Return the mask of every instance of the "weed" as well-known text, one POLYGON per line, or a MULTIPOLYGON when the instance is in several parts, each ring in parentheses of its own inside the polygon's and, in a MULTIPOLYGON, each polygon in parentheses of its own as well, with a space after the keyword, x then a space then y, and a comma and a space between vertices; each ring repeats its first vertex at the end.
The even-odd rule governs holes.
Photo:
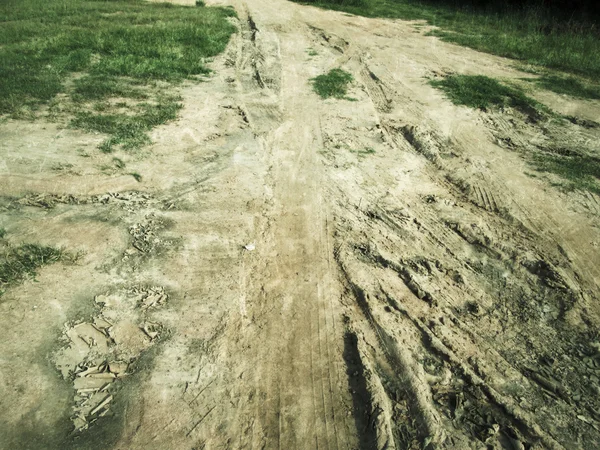
POLYGON ((135 172, 133 172, 128 175, 131 175, 137 182, 141 182, 142 181, 142 177, 139 173, 135 172))
POLYGON ((206 5, 204 1, 202 0, 196 0, 195 3, 196 7, 205 7, 206 5))
POLYGON ((0 239, 4 239, 6 235, 6 229, 2 227, 1 229, 0 227, 0 239))
POLYGON ((22 281, 27 277, 36 275, 36 271, 41 267, 61 260, 64 256, 64 252, 57 248, 32 244, 23 244, 17 247, 9 247, 0 260, 0 296, 3 294, 6 288, 22 281))
POLYGON ((69 163, 64 163, 60 162, 51 165, 51 170, 58 172, 64 172, 69 171, 74 168, 73 164, 69 163))
POLYGON ((561 94, 565 94, 574 97, 579 98, 600 99, 600 85, 583 84, 579 79, 573 77, 544 74, 540 78, 533 80, 529 79, 528 81, 532 81, 542 88, 561 94))
POLYGON ((371 147, 367 147, 363 149, 353 150, 351 150, 351 152, 356 154, 359 158, 365 157, 368 155, 376 154, 375 153, 375 149, 374 149, 371 147))
POLYGON ((441 80, 433 80, 429 83, 435 87, 442 90, 453 103, 459 105, 464 105, 485 110, 493 106, 504 106, 509 105, 518 109, 527 114, 531 114, 539 109, 544 109, 541 105, 518 90, 514 88, 506 86, 494 79, 484 76, 453 75, 441 80))
MULTIPOLYGON (((600 76, 600 48, 596 23, 574 20, 570 17, 559 17, 540 7, 511 7, 509 2, 498 2, 492 7, 478 6, 472 2, 448 0, 440 0, 433 2, 422 0, 296 0, 304 3, 370 17, 381 17, 410 20, 426 20, 429 24, 439 28, 428 33, 443 40, 470 47, 482 51, 520 60, 531 64, 554 68, 591 77, 600 76)), ((482 6, 494 2, 475 2, 482 6)))
POLYGON ((125 168, 125 164, 121 159, 114 157, 113 160, 113 162, 116 168, 121 169, 125 168))
POLYGON ((307 54, 312 57, 317 56, 318 54, 318 52, 312 48, 308 48, 310 49, 307 49, 307 54))
POLYGON ((325 99, 326 98, 333 97, 338 99, 342 99, 346 98, 347 88, 348 84, 353 80, 353 76, 349 73, 341 69, 337 68, 331 70, 326 74, 320 75, 312 79, 314 91, 321 97, 325 99))

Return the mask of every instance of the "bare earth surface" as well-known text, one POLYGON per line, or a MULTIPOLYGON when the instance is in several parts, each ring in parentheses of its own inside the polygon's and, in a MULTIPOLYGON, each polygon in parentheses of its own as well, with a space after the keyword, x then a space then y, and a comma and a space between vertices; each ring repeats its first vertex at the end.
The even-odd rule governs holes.
MULTIPOLYGON (((534 176, 523 155, 540 148, 565 145, 599 157, 600 129, 535 120, 515 111, 485 112, 454 106, 426 81, 455 72, 513 79, 527 76, 513 68, 514 62, 441 42, 410 22, 361 18, 278 0, 231 1, 239 15, 238 30, 225 53, 210 63, 215 72, 208 81, 182 88, 185 106, 177 122, 154 130, 152 145, 135 154, 118 154, 143 180, 106 168, 114 157, 96 150, 103 137, 69 129, 64 123, 9 121, 0 125, 1 223, 11 243, 36 242, 82 253, 77 263, 46 266, 36 278, 8 290, 0 300, 0 443, 1 449, 591 449, 600 447, 600 198, 592 194, 560 191, 547 176, 534 176), (338 66, 355 75, 349 94, 356 101, 319 99, 312 90, 309 79, 338 66)), ((558 112, 593 121, 600 120, 600 102, 566 100, 556 94, 540 93, 538 99, 558 112)))

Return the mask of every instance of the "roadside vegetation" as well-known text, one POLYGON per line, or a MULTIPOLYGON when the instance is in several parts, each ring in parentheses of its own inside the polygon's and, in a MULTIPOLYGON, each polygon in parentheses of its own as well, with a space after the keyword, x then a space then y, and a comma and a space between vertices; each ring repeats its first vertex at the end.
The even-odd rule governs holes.
POLYGON ((550 173, 558 176, 564 181, 558 185, 559 187, 566 190, 586 190, 594 193, 600 196, 600 159, 571 152, 567 154, 557 154, 549 152, 541 152, 530 157, 530 162, 537 172, 550 173))
POLYGON ((348 86, 353 80, 353 76, 349 73, 339 68, 336 68, 329 71, 328 73, 320 75, 312 79, 313 87, 314 91, 322 98, 326 99, 331 97, 339 99, 353 100, 350 98, 346 97, 348 86))
POLYGON ((544 107, 534 100, 527 96, 519 89, 507 86, 492 78, 484 76, 453 75, 443 79, 430 81, 431 85, 443 91, 446 95, 454 104, 467 106, 479 109, 486 110, 494 106, 499 107, 506 106, 510 106, 515 108, 526 114, 530 114, 534 111, 542 110, 544 107))
POLYGON ((110 152, 116 144, 128 149, 136 148, 149 142, 147 131, 176 117, 180 99, 170 94, 183 80, 193 80, 210 73, 204 62, 224 50, 235 27, 226 19, 236 13, 227 8, 186 7, 169 4, 153 4, 137 0, 3 0, 0 8, 0 115, 16 118, 34 118, 45 112, 51 117, 74 117, 70 126, 107 134, 108 138, 100 148, 110 152))
POLYGON ((583 82, 578 78, 571 76, 564 76, 553 74, 548 74, 544 73, 538 79, 526 79, 547 90, 577 98, 600 99, 600 85, 587 82, 583 82))
POLYGON ((597 24, 587 18, 580 18, 567 14, 561 14, 539 7, 508 7, 506 2, 488 2, 491 6, 476 6, 486 2, 415 0, 319 0, 313 1, 301 0, 299 2, 370 17, 379 17, 412 20, 425 20, 430 25, 440 27, 428 33, 443 40, 470 47, 482 51, 520 60, 532 64, 557 69, 592 78, 600 77, 600 32, 597 24))
MULTIPOLYGON (((430 81, 431 85, 443 91, 448 98, 455 104, 485 110, 510 106, 533 118, 539 117, 540 114, 549 113, 547 108, 535 101, 516 88, 505 85, 494 79, 483 76, 452 75, 444 79, 430 81)), ((559 187, 569 190, 587 190, 600 195, 600 159, 595 157, 583 154, 576 150, 561 148, 555 149, 550 148, 524 155, 533 168, 538 172, 554 174, 563 180, 559 187)))

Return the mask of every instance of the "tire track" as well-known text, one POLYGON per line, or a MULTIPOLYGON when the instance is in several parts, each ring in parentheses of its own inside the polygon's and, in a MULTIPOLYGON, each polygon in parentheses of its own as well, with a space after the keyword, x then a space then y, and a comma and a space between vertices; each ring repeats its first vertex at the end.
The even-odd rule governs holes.
POLYGON ((388 93, 388 89, 383 82, 364 62, 360 57, 361 72, 360 70, 361 80, 367 89, 370 97, 375 107, 380 113, 387 114, 393 111, 394 105, 393 99, 388 93))

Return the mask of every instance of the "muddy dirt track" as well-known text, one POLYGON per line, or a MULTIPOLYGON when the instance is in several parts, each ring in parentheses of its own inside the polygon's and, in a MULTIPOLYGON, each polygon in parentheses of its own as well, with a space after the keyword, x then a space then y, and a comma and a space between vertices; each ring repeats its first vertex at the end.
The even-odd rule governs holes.
POLYGON ((215 72, 207 82, 186 86, 180 120, 152 132, 154 144, 133 156, 122 156, 144 181, 102 169, 113 158, 95 149, 104 137, 69 129, 58 123, 10 121, 0 125, 2 223, 13 242, 38 242, 82 253, 77 263, 46 266, 34 280, 10 289, 0 301, 0 447, 6 449, 600 449, 600 198, 594 194, 561 191, 545 176, 534 176, 523 155, 561 147, 599 156, 600 129, 589 126, 600 119, 600 102, 576 101, 542 91, 536 98, 556 111, 583 119, 577 124, 556 123, 511 110, 486 112, 454 106, 426 81, 452 73, 478 74, 511 79, 529 76, 513 68, 514 62, 438 41, 417 23, 363 18, 277 0, 234 1, 239 29, 225 53, 210 63, 215 72), (352 101, 318 99, 308 80, 337 66, 353 74, 352 101))

